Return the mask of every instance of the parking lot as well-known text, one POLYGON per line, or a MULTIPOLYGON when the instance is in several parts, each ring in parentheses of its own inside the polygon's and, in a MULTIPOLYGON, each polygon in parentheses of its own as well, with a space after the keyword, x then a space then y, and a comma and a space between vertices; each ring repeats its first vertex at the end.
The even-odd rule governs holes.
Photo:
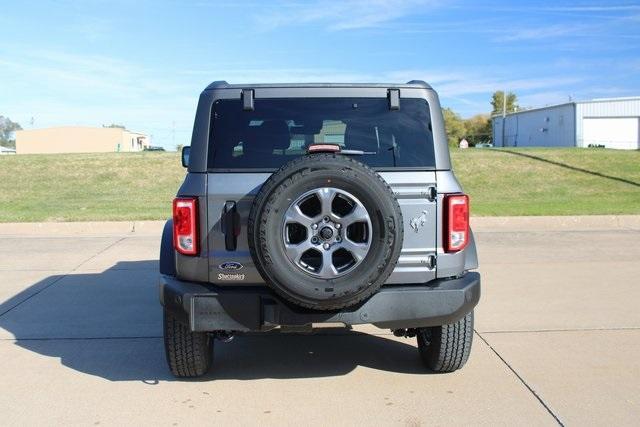
POLYGON ((312 335, 239 336, 230 343, 216 343, 214 370, 205 380, 178 381, 171 377, 165 364, 156 278, 160 223, 0 224, 0 410, 3 424, 71 424, 94 425, 133 424, 180 425, 199 423, 231 424, 398 425, 531 424, 535 425, 582 424, 617 425, 638 423, 640 409, 640 217, 581 217, 573 218, 504 218, 474 219, 483 280, 483 295, 476 311, 474 346, 466 368, 454 374, 434 375, 422 369, 414 339, 395 338, 389 331, 364 326, 353 330, 323 329, 312 335))

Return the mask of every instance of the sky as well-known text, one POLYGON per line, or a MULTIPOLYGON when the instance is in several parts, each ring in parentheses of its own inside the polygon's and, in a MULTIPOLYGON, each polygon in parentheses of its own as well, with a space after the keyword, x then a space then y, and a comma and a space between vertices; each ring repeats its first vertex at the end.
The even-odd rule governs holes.
POLYGON ((576 100, 640 95, 640 1, 614 0, 584 1, 382 0, 325 1, 315 0, 231 1, 117 0, 50 1, 2 2, 0 9, 0 113, 27 128, 73 125, 94 126, 116 123, 152 136, 152 144, 174 150, 176 144, 189 144, 198 94, 213 80, 225 80, 231 83, 297 82, 404 82, 414 79, 426 80, 438 91, 443 105, 466 117, 490 111, 490 96, 496 89, 516 92, 521 106, 534 107, 576 100))

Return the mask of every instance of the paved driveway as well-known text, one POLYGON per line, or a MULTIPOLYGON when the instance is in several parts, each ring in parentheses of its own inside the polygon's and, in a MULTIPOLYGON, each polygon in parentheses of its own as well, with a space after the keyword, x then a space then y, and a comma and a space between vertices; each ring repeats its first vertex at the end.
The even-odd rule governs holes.
POLYGON ((598 221, 536 220, 497 220, 475 221, 483 278, 483 296, 477 311, 473 352, 464 370, 447 376, 425 373, 419 361, 414 340, 393 337, 388 331, 365 327, 354 330, 326 329, 314 335, 242 336, 227 344, 216 343, 215 372, 202 381, 176 381, 169 375, 164 361, 156 283, 159 224, 140 224, 133 233, 119 224, 88 224, 45 226, 0 226, 0 412, 3 424, 72 424, 95 425, 132 424, 180 425, 200 423, 233 424, 396 425, 531 424, 535 425, 580 424, 616 425, 637 423, 640 416, 640 227, 604 218, 598 221))

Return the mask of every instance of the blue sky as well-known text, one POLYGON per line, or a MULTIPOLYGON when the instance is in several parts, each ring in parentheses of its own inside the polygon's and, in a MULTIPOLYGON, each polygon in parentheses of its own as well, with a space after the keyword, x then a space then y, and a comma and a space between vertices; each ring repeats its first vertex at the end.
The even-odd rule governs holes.
POLYGON ((437 0, 299 1, 178 1, 60 0, 56 1, 4 2, 0 16, 0 114, 19 122, 26 128, 35 127, 120 123, 153 136, 153 144, 172 148, 174 144, 189 142, 198 93, 211 81, 223 79, 233 83, 330 81, 335 82, 403 82, 413 79, 427 80, 440 94, 442 103, 466 117, 488 111, 491 92, 503 88, 517 92, 522 106, 540 106, 569 100, 640 95, 640 2, 623 0, 577 1, 441 1, 437 0))

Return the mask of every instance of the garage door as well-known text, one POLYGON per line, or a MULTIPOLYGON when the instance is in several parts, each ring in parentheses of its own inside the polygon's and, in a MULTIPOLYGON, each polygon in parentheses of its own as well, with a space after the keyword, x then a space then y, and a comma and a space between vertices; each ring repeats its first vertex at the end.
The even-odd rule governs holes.
POLYGON ((583 118, 583 139, 585 148, 591 144, 596 145, 603 145, 608 148, 621 149, 639 149, 639 118, 583 118))

